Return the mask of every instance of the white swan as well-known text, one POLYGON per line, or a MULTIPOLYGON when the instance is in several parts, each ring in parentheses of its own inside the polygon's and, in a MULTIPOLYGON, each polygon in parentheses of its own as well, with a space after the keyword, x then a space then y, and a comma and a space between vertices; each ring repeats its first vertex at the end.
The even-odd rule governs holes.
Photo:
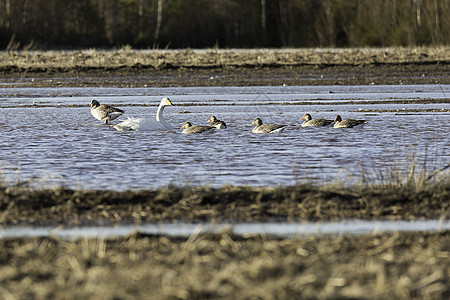
POLYGON ((130 118, 116 125, 111 125, 116 129, 120 131, 127 131, 131 130, 138 131, 158 131, 173 130, 173 126, 164 119, 163 115, 163 111, 166 106, 172 106, 170 99, 165 97, 161 101, 156 114, 156 120, 152 119, 142 118, 130 118))

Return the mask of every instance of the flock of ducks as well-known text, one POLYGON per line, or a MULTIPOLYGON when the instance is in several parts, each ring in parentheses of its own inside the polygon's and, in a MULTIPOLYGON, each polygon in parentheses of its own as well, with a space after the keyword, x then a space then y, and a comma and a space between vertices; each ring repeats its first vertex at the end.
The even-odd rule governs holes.
MULTIPOLYGON (((164 119, 163 112, 165 107, 173 105, 169 98, 164 97, 160 103, 156 115, 156 119, 140 118, 130 118, 118 124, 111 126, 120 131, 147 131, 174 130, 173 126, 164 119)), ((342 120, 341 115, 336 115, 335 120, 321 119, 313 119, 308 112, 301 119, 305 121, 300 125, 303 127, 319 127, 352 128, 362 127, 368 122, 364 120, 346 119, 342 120)), ((124 111, 111 105, 101 104, 96 100, 92 100, 90 104, 91 110, 91 114, 98 120, 102 121, 105 125, 124 114, 124 111)), ((227 128, 226 123, 216 118, 215 116, 211 116, 207 122, 211 124, 207 126, 199 125, 194 125, 190 122, 185 122, 181 128, 183 133, 188 134, 210 132, 219 129, 223 129, 227 128)), ((264 124, 260 118, 255 118, 250 125, 254 125, 252 132, 257 134, 272 133, 280 133, 284 131, 286 125, 270 124, 264 124)))

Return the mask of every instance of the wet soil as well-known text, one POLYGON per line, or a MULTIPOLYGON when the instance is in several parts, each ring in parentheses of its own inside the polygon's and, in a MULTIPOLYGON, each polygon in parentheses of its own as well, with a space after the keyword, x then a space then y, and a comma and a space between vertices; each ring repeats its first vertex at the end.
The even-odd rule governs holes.
POLYGON ((125 223, 190 222, 269 222, 336 221, 344 219, 392 220, 445 219, 449 217, 450 182, 448 176, 438 183, 395 185, 389 185, 344 187, 339 185, 329 185, 317 186, 310 184, 299 184, 295 186, 262 188, 226 186, 220 188, 200 187, 177 187, 173 186, 163 187, 156 190, 119 192, 113 191, 101 191, 73 190, 64 188, 37 190, 24 187, 4 187, 0 189, 0 224, 64 225, 68 226, 125 223))
POLYGON ((398 233, 357 236, 331 236, 279 239, 263 236, 237 237, 227 233, 195 235, 185 238, 157 236, 133 235, 115 240, 87 239, 68 241, 52 238, 1 239, 0 244, 2 254, 0 261, 0 294, 6 299, 221 299, 448 299, 450 295, 449 275, 450 263, 450 235, 448 231, 433 233, 398 233))

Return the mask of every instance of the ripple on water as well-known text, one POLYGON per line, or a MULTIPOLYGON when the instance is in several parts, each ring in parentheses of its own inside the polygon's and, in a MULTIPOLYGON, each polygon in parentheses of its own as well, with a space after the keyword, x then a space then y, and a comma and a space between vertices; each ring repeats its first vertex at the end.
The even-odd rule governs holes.
MULTIPOLYGON (((50 92, 61 94, 77 93, 78 97, 44 97, 37 100, 46 106, 20 107, 37 98, 2 98, 2 107, 13 104, 19 107, 2 108, 0 146, 2 171, 7 180, 16 181, 18 168, 22 180, 38 177, 40 185, 65 184, 70 187, 120 190, 154 188, 169 184, 209 184, 215 186, 227 184, 260 186, 282 184, 294 184, 302 178, 330 181, 340 176, 361 174, 361 169, 371 172, 378 167, 392 166, 394 161, 405 161, 405 153, 413 153, 420 159, 432 160, 431 166, 439 167, 450 160, 449 116, 446 112, 450 107, 448 103, 432 104, 361 104, 365 100, 386 99, 390 97, 402 99, 423 99, 444 97, 441 91, 448 93, 450 88, 446 86, 438 89, 428 86, 391 86, 387 87, 332 87, 335 93, 329 94, 330 87, 283 87, 201 88, 184 88, 160 90, 144 89, 92 89, 88 91, 68 88, 65 92, 56 88, 50 92), (101 125, 90 115, 88 104, 93 96, 102 102, 123 105, 128 116, 153 117, 160 97, 158 93, 170 94, 175 106, 166 108, 165 115, 175 127, 180 127, 186 120, 205 125, 209 115, 215 115, 226 122, 229 128, 206 135, 183 135, 178 128, 171 132, 119 132, 108 126, 101 125), (362 129, 300 128, 300 117, 308 111, 315 117, 332 118, 337 114, 348 117, 368 120, 368 124, 362 129), (250 124, 254 117, 261 117, 265 123, 289 124, 282 134, 252 135, 250 124), (416 114, 395 114, 384 109, 405 109, 445 109, 441 112, 416 114), (358 99, 349 104, 333 105, 333 101, 341 102, 351 98, 358 99), (364 113, 361 108, 380 109, 380 112, 364 113), (149 104, 154 105, 143 107, 135 104, 149 104), (314 104, 302 105, 304 100, 314 104), (192 112, 188 114, 178 113, 186 110, 192 112), (331 103, 323 103, 325 96, 331 103), (283 105, 289 101, 297 105, 283 105)), ((27 89, 12 92, 20 94, 34 93, 27 89)))

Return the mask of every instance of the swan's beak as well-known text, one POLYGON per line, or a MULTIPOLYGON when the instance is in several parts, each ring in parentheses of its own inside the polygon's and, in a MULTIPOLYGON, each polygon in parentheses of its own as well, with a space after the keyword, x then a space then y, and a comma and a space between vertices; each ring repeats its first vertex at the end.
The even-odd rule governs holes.
POLYGON ((168 98, 167 103, 168 101, 168 105, 174 106, 170 100, 168 98))

